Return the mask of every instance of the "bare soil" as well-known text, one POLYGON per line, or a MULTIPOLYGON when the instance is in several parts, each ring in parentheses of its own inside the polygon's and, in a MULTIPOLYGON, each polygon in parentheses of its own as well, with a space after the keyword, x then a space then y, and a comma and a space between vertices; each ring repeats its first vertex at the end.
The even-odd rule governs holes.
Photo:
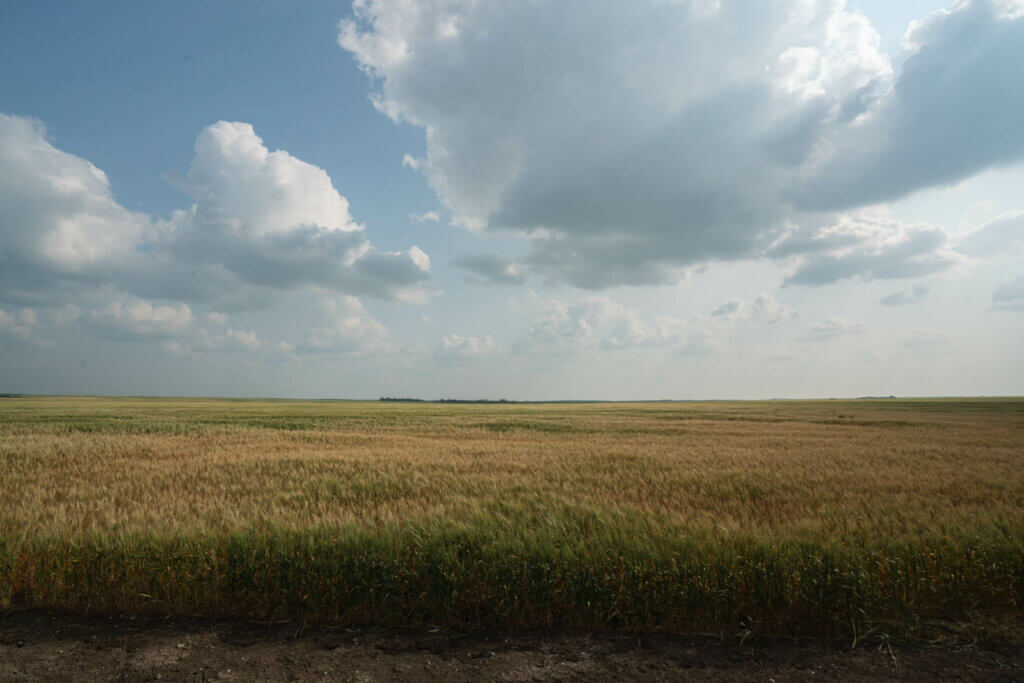
POLYGON ((444 629, 358 629, 285 623, 71 616, 35 611, 16 611, 0 618, 0 680, 59 681, 141 680, 338 681, 622 680, 637 681, 717 680, 759 681, 816 680, 991 680, 1024 681, 1024 644, 986 643, 890 645, 877 639, 854 647, 848 642, 759 639, 723 639, 712 636, 679 636, 662 634, 549 632, 461 632, 444 629))

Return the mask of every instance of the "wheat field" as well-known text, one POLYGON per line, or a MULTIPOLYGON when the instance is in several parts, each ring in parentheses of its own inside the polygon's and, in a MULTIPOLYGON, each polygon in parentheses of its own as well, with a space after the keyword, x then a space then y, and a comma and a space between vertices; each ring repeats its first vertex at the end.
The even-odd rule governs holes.
POLYGON ((316 620, 352 624, 605 628, 823 635, 881 633, 903 638, 922 634, 934 623, 1020 625, 1024 612, 1024 399, 801 401, 619 404, 479 404, 35 397, 0 398, 0 606, 99 612, 316 620))

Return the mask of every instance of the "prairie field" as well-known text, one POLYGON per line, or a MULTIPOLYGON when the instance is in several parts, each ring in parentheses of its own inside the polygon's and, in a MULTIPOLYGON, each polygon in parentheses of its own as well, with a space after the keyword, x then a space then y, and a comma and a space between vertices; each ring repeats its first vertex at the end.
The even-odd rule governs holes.
POLYGON ((453 404, 368 402, 12 397, 0 401, 0 607, 37 607, 78 612, 285 619, 396 626, 624 629, 789 635, 916 637, 936 624, 970 624, 998 632, 1024 623, 1024 399, 970 399, 591 404, 453 404))

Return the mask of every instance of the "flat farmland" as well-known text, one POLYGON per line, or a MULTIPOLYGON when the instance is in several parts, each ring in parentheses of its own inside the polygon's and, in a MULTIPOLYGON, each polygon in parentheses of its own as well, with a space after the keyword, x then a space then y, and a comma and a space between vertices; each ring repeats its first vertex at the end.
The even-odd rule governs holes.
POLYGON ((928 635, 939 623, 979 629, 991 636, 1017 639, 1024 608, 1024 399, 1001 399, 552 404, 457 404, 366 402, 12 397, 0 401, 0 606, 92 613, 221 617, 395 627, 619 629, 733 634, 911 638, 928 635))

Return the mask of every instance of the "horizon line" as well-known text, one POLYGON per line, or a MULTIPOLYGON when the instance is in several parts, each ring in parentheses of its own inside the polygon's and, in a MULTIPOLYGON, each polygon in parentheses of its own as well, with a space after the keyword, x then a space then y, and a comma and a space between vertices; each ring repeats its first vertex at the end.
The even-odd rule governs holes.
POLYGON ((689 403, 744 402, 825 401, 957 400, 984 399, 1015 399, 1024 400, 1024 394, 962 395, 902 395, 818 396, 753 398, 702 398, 584 399, 557 398, 551 399, 485 399, 441 398, 427 399, 412 397, 390 397, 384 396, 373 398, 324 397, 293 397, 250 395, 222 396, 211 395, 133 394, 96 394, 0 392, 0 399, 31 398, 66 398, 200 400, 327 402, 457 404, 501 405, 506 404, 601 404, 624 403, 689 403))

